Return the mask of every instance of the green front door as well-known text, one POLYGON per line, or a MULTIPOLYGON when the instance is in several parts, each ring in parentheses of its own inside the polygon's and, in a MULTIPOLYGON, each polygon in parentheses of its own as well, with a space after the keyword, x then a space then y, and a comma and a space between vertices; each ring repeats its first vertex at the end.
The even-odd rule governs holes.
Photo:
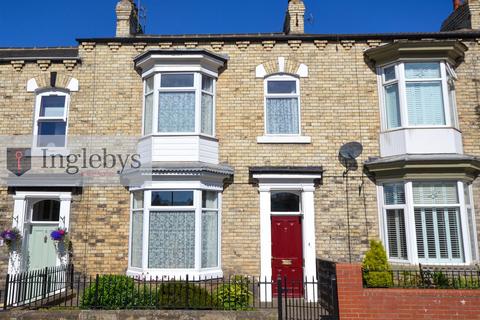
POLYGON ((28 236, 28 260, 27 262, 28 270, 35 270, 47 267, 52 267, 57 265, 57 256, 54 243, 49 234, 59 226, 57 225, 39 225, 31 224, 28 236))

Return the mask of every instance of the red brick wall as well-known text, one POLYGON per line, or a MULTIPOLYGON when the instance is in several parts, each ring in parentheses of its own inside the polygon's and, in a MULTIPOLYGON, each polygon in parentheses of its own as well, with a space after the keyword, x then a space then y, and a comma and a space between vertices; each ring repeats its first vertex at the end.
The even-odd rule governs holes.
POLYGON ((337 264, 337 278, 340 320, 353 319, 468 319, 480 319, 480 290, 445 290, 423 289, 364 289, 362 283, 361 265, 337 264))

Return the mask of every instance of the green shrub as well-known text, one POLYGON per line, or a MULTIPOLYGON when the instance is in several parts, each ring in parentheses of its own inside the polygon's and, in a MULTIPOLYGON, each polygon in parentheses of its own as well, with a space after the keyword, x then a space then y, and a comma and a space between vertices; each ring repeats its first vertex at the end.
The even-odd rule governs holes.
POLYGON ((250 280, 242 276, 234 276, 230 283, 226 283, 218 287, 215 291, 213 296, 215 301, 219 308, 226 310, 247 310, 251 308, 251 304, 253 297, 253 293, 249 289, 250 280))
POLYGON ((466 275, 468 276, 464 276, 457 278, 453 281, 453 285, 455 288, 464 289, 479 289, 480 287, 480 279, 476 276, 474 277, 466 275))
POLYGON ((439 271, 433 273, 432 278, 433 285, 437 288, 451 288, 450 280, 449 279, 443 272, 439 271))
POLYGON ((138 303, 145 307, 149 306, 156 307, 160 307, 172 309, 186 308, 203 309, 211 309, 215 307, 215 302, 210 293, 206 289, 201 287, 203 285, 188 284, 181 282, 169 282, 150 287, 147 284, 140 293, 140 298, 138 303))
POLYGON ((363 261, 364 276, 364 280, 367 287, 378 288, 385 288, 393 286, 392 271, 390 266, 388 262, 387 256, 384 247, 380 241, 370 240, 370 248, 365 257, 363 261))
POLYGON ((134 305, 137 298, 137 292, 135 289, 135 284, 133 279, 124 275, 105 275, 103 276, 99 276, 98 281, 98 289, 95 281, 87 287, 86 287, 80 302, 81 309, 82 308, 119 309, 132 307, 134 305))

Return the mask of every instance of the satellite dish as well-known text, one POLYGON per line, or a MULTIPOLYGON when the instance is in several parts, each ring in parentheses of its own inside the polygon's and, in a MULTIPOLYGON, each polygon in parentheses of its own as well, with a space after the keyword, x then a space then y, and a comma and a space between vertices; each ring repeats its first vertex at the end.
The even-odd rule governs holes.
POLYGON ((345 144, 340 148, 339 155, 343 158, 347 160, 353 160, 357 158, 362 154, 363 150, 363 146, 358 142, 350 142, 345 144))

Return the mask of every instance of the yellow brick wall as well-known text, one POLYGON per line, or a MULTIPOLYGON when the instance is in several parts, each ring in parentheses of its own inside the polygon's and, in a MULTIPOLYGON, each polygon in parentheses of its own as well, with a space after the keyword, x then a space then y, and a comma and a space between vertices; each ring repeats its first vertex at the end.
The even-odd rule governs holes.
MULTIPOLYGON (((341 261, 348 261, 347 205, 345 180, 342 175, 344 169, 338 161, 338 151, 342 144, 351 141, 360 141, 365 150, 359 161, 359 170, 350 173, 348 186, 352 257, 353 261, 359 261, 368 246, 368 239, 378 238, 378 217, 375 185, 361 173, 362 164, 369 156, 379 156, 379 138, 380 122, 376 74, 365 64, 363 52, 370 47, 366 41, 353 44, 331 42, 325 47, 306 40, 295 50, 297 44, 278 41, 271 50, 260 42, 238 45, 233 42, 223 44, 199 43, 198 47, 229 55, 229 60, 217 83, 217 110, 216 117, 217 135, 220 145, 220 160, 235 168, 234 182, 226 187, 223 200, 222 263, 225 271, 258 274, 260 270, 260 244, 259 203, 257 187, 249 181, 248 169, 252 166, 321 166, 325 169, 324 178, 315 193, 316 249, 318 257, 341 261), (256 138, 264 133, 264 81, 255 77, 255 66, 282 57, 302 63, 309 67, 309 78, 301 78, 301 100, 302 134, 312 137, 312 143, 305 145, 278 145, 258 144, 256 138)), ((98 43, 79 47, 82 62, 71 71, 67 71, 62 63, 54 63, 46 72, 55 71, 73 76, 79 80, 80 92, 73 93, 69 116, 69 135, 141 135, 142 83, 140 76, 134 69, 133 58, 148 49, 159 49, 161 44, 136 45, 123 43, 120 47, 98 43)), ((124 272, 127 266, 129 215, 129 193, 124 187, 87 187, 72 200, 71 227, 75 263, 89 272, 124 272)), ((25 92, 27 79, 43 74, 36 63, 26 63, 21 71, 16 71, 9 63, 0 64, 0 120, 0 135, 32 134, 34 94, 25 92)), ((466 42, 469 47, 465 61, 458 69, 457 95, 459 116, 466 154, 479 155, 480 103, 478 97, 478 43, 466 42)), ((0 190, 1 204, 1 221, 3 225, 11 225, 12 199, 4 187, 0 190)), ((476 204, 480 203, 480 188, 475 187, 476 204)), ((185 48, 185 43, 177 43, 169 48, 185 48)))

